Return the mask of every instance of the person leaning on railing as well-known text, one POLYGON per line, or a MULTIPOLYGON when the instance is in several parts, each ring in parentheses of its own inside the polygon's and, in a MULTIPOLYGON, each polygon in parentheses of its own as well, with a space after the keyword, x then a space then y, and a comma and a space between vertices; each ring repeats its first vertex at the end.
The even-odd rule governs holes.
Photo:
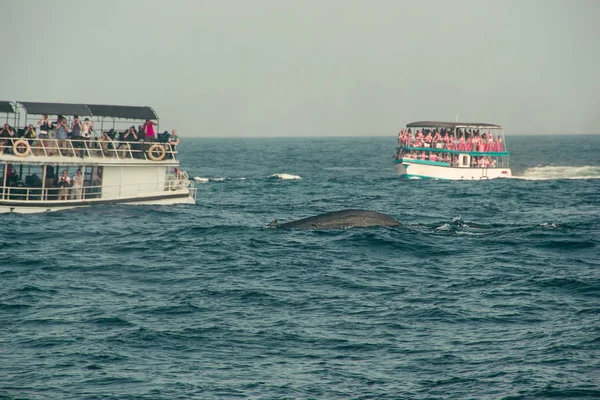
POLYGON ((176 148, 177 145, 179 145, 179 139, 177 133, 177 132, 174 128, 171 133, 171 135, 168 140, 168 144, 170 145, 170 151, 171 149, 170 156, 171 158, 175 158, 176 148))
POLYGON ((109 132, 103 132, 103 135, 99 140, 101 152, 99 155, 111 156, 114 155, 115 148, 114 147, 114 143, 112 138, 109 134, 109 132))

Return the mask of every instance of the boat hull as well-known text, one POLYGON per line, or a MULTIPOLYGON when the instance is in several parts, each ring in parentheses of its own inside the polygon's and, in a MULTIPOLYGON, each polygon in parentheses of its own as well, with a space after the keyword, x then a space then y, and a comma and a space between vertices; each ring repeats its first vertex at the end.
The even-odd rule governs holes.
POLYGON ((404 161, 400 162, 396 162, 394 166, 396 173, 401 176, 410 179, 429 179, 452 180, 486 180, 500 178, 507 178, 511 177, 511 172, 510 168, 485 168, 457 167, 434 165, 430 165, 404 161))

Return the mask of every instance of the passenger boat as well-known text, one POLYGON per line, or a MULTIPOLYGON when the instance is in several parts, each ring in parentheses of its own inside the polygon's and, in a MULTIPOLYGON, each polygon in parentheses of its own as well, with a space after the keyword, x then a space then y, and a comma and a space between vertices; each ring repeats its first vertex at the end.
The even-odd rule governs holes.
POLYGON ((394 156, 394 166, 397 173, 402 177, 412 179, 482 180, 511 177, 511 170, 509 166, 509 153, 506 149, 504 134, 501 126, 493 124, 483 123, 421 121, 407 124, 405 128, 399 133, 397 147, 394 156))
POLYGON ((180 170, 176 146, 163 135, 155 139, 130 135, 125 137, 121 129, 141 121, 153 121, 158 128, 159 118, 151 107, 52 103, 17 102, 0 101, 0 115, 6 114, 5 126, 0 128, 0 212, 28 213, 49 212, 101 204, 195 204, 196 189, 185 172, 180 170), (56 116, 68 126, 76 117, 85 118, 87 124, 95 123, 92 137, 71 137, 64 139, 56 130, 44 123, 41 129, 35 126, 42 115, 56 116), (25 129, 18 130, 22 123, 25 129), (35 135, 29 133, 33 128, 35 135))

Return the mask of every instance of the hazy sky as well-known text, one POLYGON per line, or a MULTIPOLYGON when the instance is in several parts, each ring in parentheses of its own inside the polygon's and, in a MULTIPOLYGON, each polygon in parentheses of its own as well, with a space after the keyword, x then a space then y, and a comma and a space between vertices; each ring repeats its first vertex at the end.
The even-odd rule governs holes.
POLYGON ((502 124, 508 133, 600 133, 600 0, 491 1, 309 0, 263 0, 79 1, 1 0, 3 51, 0 63, 0 100, 111 104, 152 106, 161 117, 161 129, 175 127, 183 137, 393 135, 407 122, 422 120, 454 121, 458 112, 461 120, 502 124))

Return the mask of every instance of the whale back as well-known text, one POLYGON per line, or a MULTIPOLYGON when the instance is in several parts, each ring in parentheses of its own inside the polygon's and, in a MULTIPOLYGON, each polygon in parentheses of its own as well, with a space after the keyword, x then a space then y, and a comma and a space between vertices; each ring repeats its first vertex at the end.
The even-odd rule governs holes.
POLYGON ((294 221, 277 225, 278 228, 295 229, 343 229, 355 227, 392 226, 399 226, 400 224, 397 220, 387 215, 373 211, 357 209, 348 209, 339 211, 331 212, 294 221))

